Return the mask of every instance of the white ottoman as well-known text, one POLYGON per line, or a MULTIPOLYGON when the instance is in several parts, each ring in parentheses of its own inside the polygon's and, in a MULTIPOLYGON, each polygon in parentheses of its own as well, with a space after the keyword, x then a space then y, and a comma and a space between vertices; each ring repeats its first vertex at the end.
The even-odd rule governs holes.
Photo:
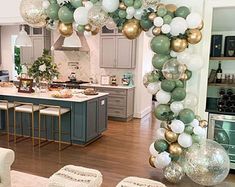
POLYGON ((98 170, 90 169, 82 167, 75 166, 71 165, 67 165, 54 174, 49 178, 49 183, 48 187, 100 187, 102 183, 103 179, 102 180, 102 175, 98 170))
POLYGON ((147 179, 135 177, 128 177, 124 179, 115 187, 141 187, 139 186, 144 187, 166 187, 165 185, 159 182, 147 179))

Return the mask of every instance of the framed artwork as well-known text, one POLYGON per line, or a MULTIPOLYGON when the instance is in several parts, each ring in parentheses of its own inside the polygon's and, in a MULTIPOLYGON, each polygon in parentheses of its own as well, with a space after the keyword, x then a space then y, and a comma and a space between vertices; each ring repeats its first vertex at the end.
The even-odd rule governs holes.
POLYGON ((21 78, 20 81, 19 85, 18 92, 23 93, 33 93, 34 91, 32 87, 33 87, 33 79, 31 79, 21 78))
POLYGON ((101 78, 101 85, 110 85, 110 76, 106 75, 102 75, 101 78))

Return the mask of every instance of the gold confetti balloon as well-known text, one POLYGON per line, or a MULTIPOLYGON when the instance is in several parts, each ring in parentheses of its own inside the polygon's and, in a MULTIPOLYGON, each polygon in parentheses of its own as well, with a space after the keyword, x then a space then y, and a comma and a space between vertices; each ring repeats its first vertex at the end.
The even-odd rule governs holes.
POLYGON ((175 162, 171 162, 163 171, 164 176, 169 182, 174 183, 178 183, 182 180, 185 175, 183 168, 179 164, 175 162))

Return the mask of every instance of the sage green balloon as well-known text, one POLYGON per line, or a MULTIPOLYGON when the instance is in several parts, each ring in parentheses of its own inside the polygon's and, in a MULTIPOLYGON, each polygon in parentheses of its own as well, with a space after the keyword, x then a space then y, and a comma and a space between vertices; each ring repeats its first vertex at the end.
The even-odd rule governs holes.
POLYGON ((176 18, 177 17, 181 17, 186 19, 186 18, 190 13, 190 11, 188 7, 184 6, 177 8, 177 9, 175 13, 176 18))
POLYGON ((50 4, 57 4, 57 0, 50 0, 50 4))
POLYGON ((172 17, 170 15, 166 15, 163 17, 164 23, 165 24, 170 24, 172 20, 172 17))
POLYGON ((191 135, 192 133, 193 135, 193 129, 194 129, 191 125, 187 125, 185 128, 184 132, 191 135))
POLYGON ((154 147, 158 153, 159 153, 163 152, 167 150, 169 146, 167 142, 168 141, 163 140, 163 139, 159 140, 156 140, 154 144, 154 147))
POLYGON ((77 27, 77 31, 80 32, 84 32, 85 28, 85 26, 83 25, 78 25, 77 27))
POLYGON ((159 36, 154 37, 152 40, 150 45, 153 52, 160 54, 164 54, 166 55, 170 53, 170 40, 167 36, 163 35, 159 35, 159 36))
POLYGON ((77 8, 83 6, 82 1, 83 0, 70 0, 71 5, 75 8, 77 8))
POLYGON ((157 73, 152 73, 148 75, 147 78, 148 82, 151 83, 158 82, 159 80, 159 74, 157 73))
POLYGON ((123 0, 124 4, 129 7, 129 6, 133 6, 134 4, 134 0, 123 0))
POLYGON ((169 11, 168 10, 167 15, 168 15, 172 17, 172 20, 175 16, 174 13, 169 11))
POLYGON ((170 55, 159 54, 155 54, 152 59, 152 64, 154 67, 155 68, 161 70, 166 61, 167 61, 171 58, 170 55))
POLYGON ((167 91, 165 92, 170 92, 174 90, 176 86, 175 81, 173 80, 168 80, 166 79, 161 82, 161 86, 162 90, 167 91))
POLYGON ((199 135, 193 134, 192 137, 193 143, 199 143, 203 140, 202 139, 199 135))
POLYGON ((58 13, 59 19, 60 21, 66 24, 72 23, 74 20, 73 16, 73 12, 68 8, 66 6, 62 6, 64 7, 61 7, 58 13))
POLYGON ((184 88, 184 84, 183 81, 179 80, 175 80, 176 86, 176 87, 180 88, 184 88))
POLYGON ((147 19, 141 19, 140 22, 140 24, 143 29, 143 30, 147 31, 148 30, 153 26, 153 22, 151 20, 147 19))
POLYGON ((172 93, 172 99, 175 101, 180 101, 184 100, 186 96, 186 92, 184 88, 175 88, 172 93))
POLYGON ((187 80, 191 79, 192 75, 192 71, 188 70, 186 70, 185 73, 187 76, 187 80))
POLYGON ((181 110, 179 114, 179 118, 184 124, 188 124, 192 122, 195 118, 195 114, 194 113, 191 109, 186 108, 186 109, 181 110))
POLYGON ((158 16, 163 17, 167 14, 168 11, 167 10, 165 7, 160 7, 159 9, 158 7, 157 14, 158 16))
POLYGON ((126 18, 127 14, 128 13, 124 10, 119 10, 118 14, 120 18, 126 18))
POLYGON ((58 10, 59 12, 60 6, 58 4, 52 3, 54 4, 50 4, 46 11, 47 16, 51 19, 54 20, 58 20, 59 19, 58 14, 58 10))
MULTIPOLYGON (((159 105, 155 108, 155 109, 154 113, 156 118, 162 121, 164 121, 168 120, 166 115, 164 114, 167 113, 171 112, 170 107, 170 106, 165 104, 161 104, 159 105)), ((172 118, 172 116, 169 117, 172 118)))
POLYGON ((135 9, 140 9, 142 6, 142 0, 135 0, 134 3, 134 5, 133 5, 135 9))

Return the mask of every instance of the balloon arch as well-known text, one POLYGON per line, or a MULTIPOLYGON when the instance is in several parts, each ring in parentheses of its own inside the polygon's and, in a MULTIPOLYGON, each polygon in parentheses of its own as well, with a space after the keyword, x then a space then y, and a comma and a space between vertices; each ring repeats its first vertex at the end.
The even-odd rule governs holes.
POLYGON ((155 109, 154 113, 157 119, 161 121, 161 128, 157 130, 157 139, 149 148, 151 155, 149 162, 152 167, 161 168, 167 180, 173 183, 179 182, 185 174, 198 184, 207 185, 214 185, 223 181, 229 173, 229 159, 227 154, 223 148, 218 144, 212 141, 205 139, 206 133, 207 121, 203 120, 193 112, 193 108, 198 104, 198 99, 194 94, 186 91, 186 83, 191 77, 193 72, 198 71, 203 67, 203 59, 198 55, 193 53, 189 46, 199 43, 202 38, 203 21, 199 13, 191 12, 190 8, 185 6, 177 7, 173 4, 163 4, 156 0, 50 0, 22 0, 20 9, 23 18, 31 27, 45 27, 51 30, 58 29, 61 35, 67 37, 71 36, 74 31, 82 32, 86 35, 93 35, 97 34, 102 26, 106 26, 109 30, 117 27, 129 39, 136 39, 142 32, 146 32, 146 35, 152 38, 150 46, 153 52, 155 53, 152 59, 153 71, 148 73, 144 77, 144 84, 148 90, 152 95, 156 95, 156 99, 160 103, 155 109))

